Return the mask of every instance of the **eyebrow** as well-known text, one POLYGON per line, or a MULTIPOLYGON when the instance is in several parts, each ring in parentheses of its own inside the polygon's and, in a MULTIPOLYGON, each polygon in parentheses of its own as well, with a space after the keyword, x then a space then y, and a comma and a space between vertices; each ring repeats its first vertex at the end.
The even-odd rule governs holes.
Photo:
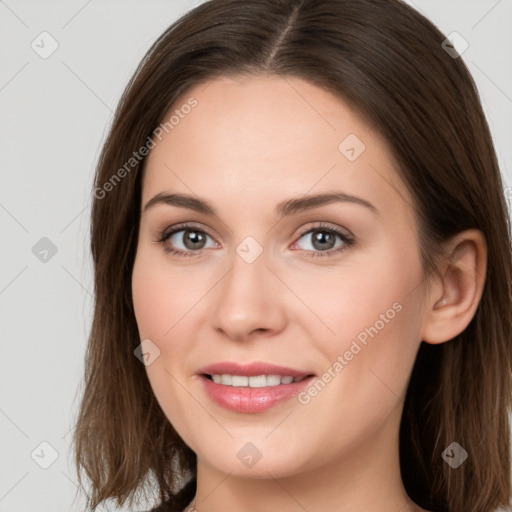
MULTIPOLYGON (((279 203, 276 207, 276 214, 280 218, 298 213, 335 202, 343 202, 356 204, 367 208, 375 214, 379 213, 377 209, 374 205, 362 198, 341 192, 328 193, 292 198, 279 203)), ((162 204, 189 209, 201 213, 212 216, 217 216, 217 212, 209 203, 194 196, 184 194, 163 192, 156 195, 146 203, 143 209, 144 212, 158 204, 162 204)))

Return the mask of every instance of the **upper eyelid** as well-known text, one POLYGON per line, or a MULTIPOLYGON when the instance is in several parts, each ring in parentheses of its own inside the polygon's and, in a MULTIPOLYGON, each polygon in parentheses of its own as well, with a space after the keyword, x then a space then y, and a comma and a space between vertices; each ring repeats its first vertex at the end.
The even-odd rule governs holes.
POLYGON ((320 221, 320 224, 302 229, 297 232, 295 236, 299 236, 300 237, 316 229, 320 230, 322 229, 335 231, 349 238, 354 238, 354 235, 347 228, 339 226, 335 226, 330 223, 320 221))
MULTIPOLYGON (((346 238, 355 239, 354 235, 346 228, 334 225, 325 221, 317 221, 319 224, 299 229, 300 230, 294 232, 293 236, 295 241, 301 238, 305 235, 316 229, 321 230, 319 229, 332 230, 338 232, 338 236, 341 235, 348 237, 346 238)), ((185 223, 175 225, 167 229, 162 232, 162 238, 168 238, 178 232, 189 229, 196 229, 203 232, 217 243, 216 237, 211 235, 208 230, 212 228, 205 229, 197 223, 191 222, 183 222, 185 223)))
POLYGON ((162 231, 162 237, 168 237, 178 232, 189 229, 194 229, 203 232, 207 235, 211 238, 215 240, 216 236, 211 236, 210 231, 215 231, 210 228, 205 229, 205 228, 195 224, 196 223, 186 223, 182 224, 178 223, 177 225, 174 225, 162 231))

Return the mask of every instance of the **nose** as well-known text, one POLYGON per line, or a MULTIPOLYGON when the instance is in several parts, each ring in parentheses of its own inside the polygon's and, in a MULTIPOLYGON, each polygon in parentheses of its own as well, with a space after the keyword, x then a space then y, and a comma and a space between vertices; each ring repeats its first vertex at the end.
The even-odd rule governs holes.
POLYGON ((231 267, 218 284, 211 298, 214 304, 211 319, 213 328, 225 336, 237 341, 242 341, 252 339, 256 336, 270 337, 280 332, 285 328, 287 320, 285 308, 286 292, 285 287, 274 271, 265 250, 254 261, 248 262, 235 251, 232 256, 231 267))

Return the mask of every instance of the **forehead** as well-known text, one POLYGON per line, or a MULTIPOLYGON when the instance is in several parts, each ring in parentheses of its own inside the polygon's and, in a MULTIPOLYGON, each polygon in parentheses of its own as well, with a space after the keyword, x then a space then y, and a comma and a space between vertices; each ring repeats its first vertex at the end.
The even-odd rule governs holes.
POLYGON ((398 197, 407 198, 407 193, 396 172, 394 159, 384 140, 339 98, 319 87, 299 78, 270 75, 223 77, 193 87, 181 96, 163 117, 163 122, 173 118, 150 153, 145 163, 143 187, 143 202, 159 192, 174 190, 211 197, 213 203, 240 201, 240 205, 261 204, 263 198, 278 202, 285 196, 299 196, 309 191, 324 192, 334 188, 351 193, 365 193, 376 202, 395 201, 398 197), (194 108, 185 107, 194 103, 194 108))
MULTIPOLYGON (((219 77, 207 83, 195 86, 181 96, 164 116, 164 121, 174 117, 175 124, 167 131, 171 133, 162 134, 168 143, 167 149, 186 142, 188 147, 200 145, 206 150, 213 151, 217 143, 222 142, 222 154, 225 159, 232 157, 247 162, 252 158, 282 158, 291 157, 299 151, 306 153, 308 149, 321 145, 331 153, 337 156, 339 143, 344 134, 359 133, 362 138, 367 138, 372 132, 343 102, 332 94, 304 80, 294 77, 283 77, 275 75, 258 75, 252 76, 219 77), (185 105, 193 98, 197 103, 193 110, 177 118, 176 114, 186 110, 185 105), (188 137, 192 131, 195 137, 188 137)), ((157 154, 166 149, 155 149, 152 153, 157 154)))

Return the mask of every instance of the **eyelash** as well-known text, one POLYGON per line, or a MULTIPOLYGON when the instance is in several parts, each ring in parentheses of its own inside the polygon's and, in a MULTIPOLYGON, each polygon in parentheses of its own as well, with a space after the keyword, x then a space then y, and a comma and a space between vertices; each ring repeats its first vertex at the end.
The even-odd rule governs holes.
MULTIPOLYGON (((343 241, 343 245, 335 249, 330 249, 326 251, 305 251, 306 257, 321 257, 332 256, 342 252, 356 244, 354 238, 326 224, 320 223, 319 225, 311 227, 298 235, 298 240, 307 234, 317 231, 324 231, 339 237, 343 241)), ((197 255, 203 250, 193 251, 184 251, 166 246, 165 244, 168 239, 175 234, 181 231, 191 230, 203 233, 209 236, 207 232, 200 228, 190 223, 185 223, 174 227, 171 231, 164 230, 158 234, 156 241, 162 245, 165 251, 179 257, 192 257, 197 255)))

